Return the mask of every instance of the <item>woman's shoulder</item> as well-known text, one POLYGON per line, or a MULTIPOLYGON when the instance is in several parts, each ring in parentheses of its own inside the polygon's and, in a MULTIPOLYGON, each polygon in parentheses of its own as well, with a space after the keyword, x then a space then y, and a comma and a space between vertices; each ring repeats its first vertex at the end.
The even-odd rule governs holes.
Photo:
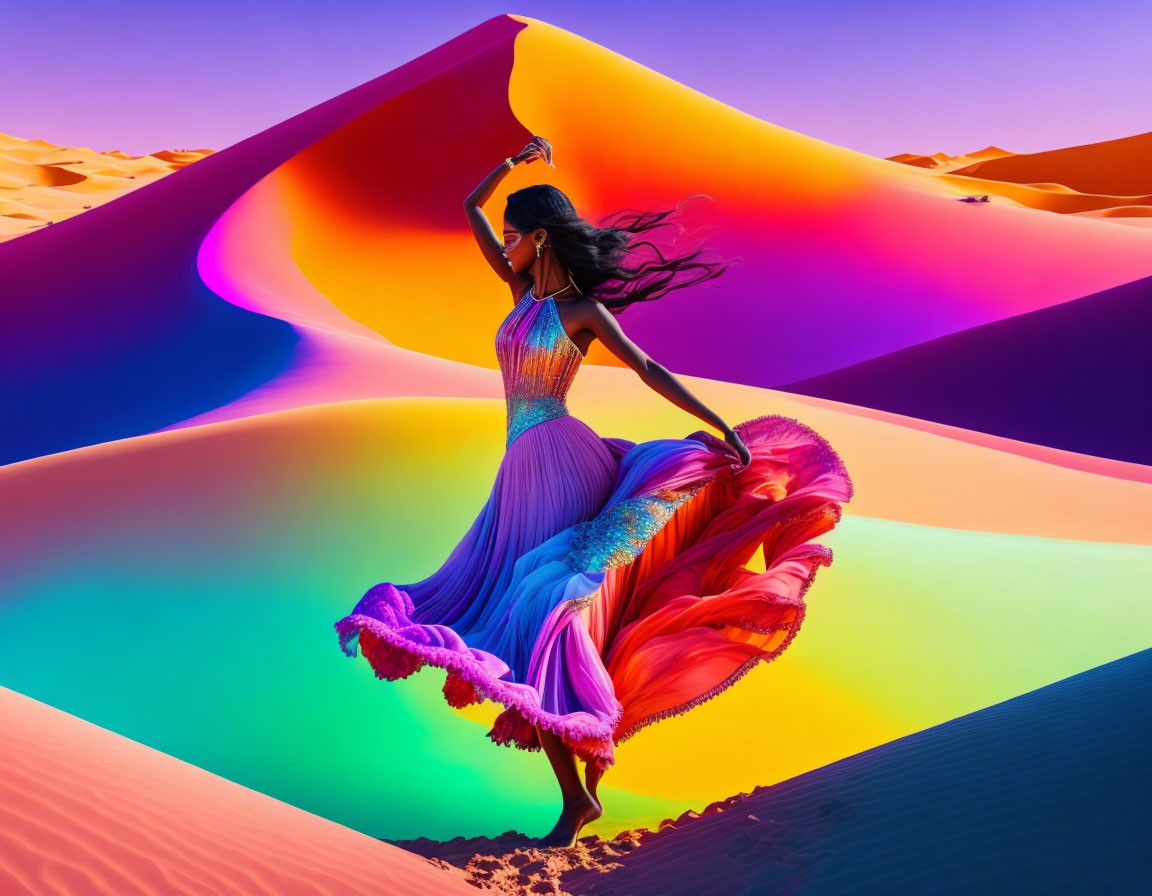
POLYGON ((574 297, 557 297, 556 302, 587 310, 593 310, 602 304, 594 295, 582 294, 574 297))
POLYGON ((567 300, 567 304, 572 305, 572 314, 576 319, 586 322, 590 321, 609 313, 606 306, 597 297, 590 295, 582 295, 576 298, 567 300))
POLYGON ((580 295, 576 297, 562 300, 557 297, 556 302, 565 305, 564 320, 581 329, 593 329, 597 319, 603 315, 605 306, 595 297, 590 295, 580 295))

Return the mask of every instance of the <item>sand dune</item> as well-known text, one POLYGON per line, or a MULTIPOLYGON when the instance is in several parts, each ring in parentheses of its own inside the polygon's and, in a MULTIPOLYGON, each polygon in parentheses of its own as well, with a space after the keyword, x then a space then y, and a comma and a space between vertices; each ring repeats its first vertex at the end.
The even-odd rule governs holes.
POLYGON ((953 186, 973 192, 986 192, 1031 208, 1092 218, 1105 218, 1138 227, 1149 226, 1148 218, 1152 213, 1152 173, 1145 161, 1152 150, 1152 132, 1112 140, 1028 154, 1017 154, 994 147, 953 157, 940 153, 929 156, 905 153, 887 159, 929 170, 944 177, 953 186))
POLYGON ((1152 169, 1145 163, 1152 152, 1152 131, 1127 137, 1027 154, 1004 154, 980 160, 952 169, 952 173, 1024 184, 1035 184, 1042 181, 1054 182, 1084 194, 1106 194, 1124 198, 1152 192, 1152 169))
MULTIPOLYGON (((547 179, 599 214, 705 190, 717 200, 700 221, 741 264, 721 282, 628 312, 626 331, 729 420, 782 412, 811 424, 840 450, 860 487, 803 648, 748 683, 629 742, 609 788, 613 827, 637 827, 670 813, 677 821, 541 857, 514 832, 490 841, 403 841, 425 861, 9 691, 3 692, 0 889, 67 887, 114 892, 472 892, 467 881, 508 892, 725 892, 890 880, 885 892, 929 892, 943 869, 975 856, 971 873, 1036 857, 1020 830, 1072 850, 1052 794, 1097 813, 1087 775, 1103 760, 1139 785, 1129 744, 1146 741, 1131 682, 1146 682, 1143 670, 1106 679, 1106 694, 1065 687, 1050 704, 1032 695, 923 731, 941 721, 1141 648, 1148 642, 1142 573, 1152 541, 1139 414, 1152 246, 1139 228, 1152 205, 1143 173, 1113 179, 1065 176, 1080 168, 1144 164, 1141 141, 1059 158, 1015 155, 995 146, 952 159, 943 154, 876 159, 757 120, 563 30, 524 16, 498 16, 382 76, 219 152, 172 149, 134 158, 0 135, 0 269, 7 325, 0 331, 1 416, 11 422, 0 459, 5 537, 0 538, 0 670, 110 725, 128 720, 164 746, 240 781, 251 761, 280 764, 259 781, 346 823, 376 830, 379 808, 415 830, 492 823, 488 811, 540 816, 541 757, 485 754, 474 715, 336 669, 329 619, 363 580, 442 559, 438 552, 485 489, 502 446, 504 408, 491 339, 510 297, 479 258, 458 203, 489 168, 537 132, 557 147, 558 168, 517 169, 507 191, 547 179), (47 650, 46 624, 64 618, 67 655, 47 650), (784 780, 679 816, 682 805, 784 780), (485 787, 484 817, 452 798, 485 787), (313 739, 293 754, 273 722, 313 739), (231 749, 194 754, 205 728, 231 749), (722 752, 723 760, 683 768, 682 758, 722 752), (901 852, 927 832, 936 851, 901 852), (987 191, 996 201, 978 206, 954 200, 987 191)), ((655 439, 699 427, 597 345, 572 390, 571 411, 603 435, 655 439)), ((1129 805, 1108 781, 1097 793, 1110 817, 1092 823, 1086 854, 1125 870, 1129 805)))
POLYGON ((1015 155, 1009 151, 994 146, 990 146, 982 150, 957 156, 950 156, 942 152, 929 155, 925 155, 910 153, 904 153, 886 157, 887 160, 900 162, 911 166, 931 169, 939 171, 953 171, 957 168, 980 162, 1015 155))
POLYGON ((760 787, 664 822, 657 830, 624 831, 609 841, 588 836, 571 849, 538 850, 523 844, 514 831, 493 840, 395 841, 398 846, 457 865, 475 882, 495 885, 504 893, 556 892, 573 896, 697 896, 704 893, 1062 893, 1117 893, 1142 891, 1150 869, 1146 851, 1152 780, 1144 754, 1152 729, 1145 696, 1152 685, 1152 650, 1146 650, 769 787, 760 787))
MULTIPOLYGON (((398 68, 99 208, 0 247, 0 270, 13 300, 0 341, 0 375, 24 384, 9 414, 17 422, 1 463, 164 429, 331 401, 410 394, 491 395, 488 383, 470 387, 466 369, 413 370, 389 347, 494 372, 491 335, 507 310, 508 292, 480 259, 459 203, 485 171, 536 133, 548 133, 557 150, 558 168, 522 167, 508 176, 502 192, 546 179, 569 192, 587 217, 703 193, 714 199, 689 212, 718 257, 741 260, 719 281, 626 311, 629 337, 677 374, 771 388, 822 374, 959 331, 1080 298, 1146 276, 1152 268, 1152 245, 1138 229, 1062 215, 1026 215, 995 201, 976 207, 953 201, 980 184, 970 179, 876 159, 752 118, 587 40, 527 16, 498 16, 398 68), (616 93, 636 97, 634 106, 584 113, 583 97, 616 93), (560 79, 542 96, 534 72, 583 71, 584 87, 560 79), (427 140, 446 147, 450 162, 413 152, 427 140), (463 110, 467 121, 428 115, 428 108, 463 110), (387 174, 392 163, 411 166, 402 184, 387 174), (624 143, 636 148, 623 156, 607 149, 624 143)), ((586 359, 588 366, 623 367, 623 362, 597 342, 586 359)), ((39 164, 66 154, 38 145, 24 154, 39 164)))
POLYGON ((92 894, 120 896, 131 893, 178 894, 328 894, 476 894, 460 874, 244 787, 8 689, 0 688, 0 891, 5 894, 92 894))
POLYGON ((1152 414, 1145 394, 1130 385, 1152 382, 1152 277, 1082 299, 953 334, 839 370, 785 385, 786 390, 955 426, 1079 453, 1145 465, 1152 464, 1152 414))
POLYGON ((0 132, 0 243, 60 222, 140 188, 213 153, 211 149, 187 150, 164 150, 143 156, 131 156, 120 151, 100 152, 87 148, 64 147, 41 140, 30 140, 0 132))
POLYGON ((0 814, 0 891, 29 893, 281 893, 466 894, 480 888, 509 894, 694 894, 760 888, 770 892, 826 893, 867 881, 882 892, 974 892, 987 886, 1058 893, 1070 885, 1087 892, 1118 892, 1145 877, 1146 813, 1152 785, 1141 747, 1152 737, 1152 720, 1142 702, 1152 680, 1150 649, 775 785, 732 796, 649 829, 621 832, 610 839, 586 836, 572 849, 535 849, 515 830, 496 838, 394 841, 382 844, 4 688, 0 690, 0 814))

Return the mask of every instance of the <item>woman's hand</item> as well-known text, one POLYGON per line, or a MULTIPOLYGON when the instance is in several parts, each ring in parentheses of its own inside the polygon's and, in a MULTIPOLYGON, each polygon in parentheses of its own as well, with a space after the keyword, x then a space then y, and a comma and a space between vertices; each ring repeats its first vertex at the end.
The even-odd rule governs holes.
POLYGON ((740 465, 734 468, 734 472, 739 472, 745 469, 751 461, 751 455, 749 450, 745 445, 736 432, 730 428, 725 428, 725 441, 734 448, 740 459, 740 465))
POLYGON ((552 146, 543 138, 539 136, 533 136, 531 140, 520 153, 513 157, 514 162, 523 161, 527 163, 540 159, 544 161, 552 167, 556 167, 552 162, 552 146))

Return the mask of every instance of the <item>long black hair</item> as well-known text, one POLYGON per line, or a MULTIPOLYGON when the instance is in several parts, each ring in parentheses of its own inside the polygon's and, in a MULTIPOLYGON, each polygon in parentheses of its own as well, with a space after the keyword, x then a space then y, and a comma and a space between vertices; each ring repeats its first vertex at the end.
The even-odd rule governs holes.
POLYGON ((581 293, 593 296, 615 313, 637 302, 656 300, 674 289, 685 288, 720 276, 733 262, 697 260, 704 250, 698 249, 680 257, 666 257, 659 247, 648 240, 632 240, 635 235, 674 224, 679 226, 682 235, 686 230, 670 216, 682 211, 689 201, 707 194, 696 194, 682 201, 673 209, 649 212, 626 209, 604 217, 597 226, 578 215, 572 203, 562 191, 548 184, 537 184, 512 192, 507 198, 505 217, 507 224, 523 234, 541 228, 547 229, 548 242, 561 265, 568 270, 581 293), (656 257, 633 266, 625 266, 624 260, 638 254, 641 247, 649 247, 656 257), (699 272, 686 282, 677 282, 678 273, 699 272))

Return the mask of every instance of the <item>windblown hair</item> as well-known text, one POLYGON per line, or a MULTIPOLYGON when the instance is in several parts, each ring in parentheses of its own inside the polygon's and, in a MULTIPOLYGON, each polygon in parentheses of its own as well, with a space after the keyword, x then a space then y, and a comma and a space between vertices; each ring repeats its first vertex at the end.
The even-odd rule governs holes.
POLYGON ((707 194, 696 194, 680 202, 675 209, 648 212, 626 209, 603 218, 597 226, 579 216, 568 197, 554 186, 539 183, 508 194, 504 218, 508 225, 525 234, 539 228, 547 229, 549 243, 561 264, 568 270, 581 293, 593 296, 615 313, 637 302, 658 299, 674 289, 685 288, 720 276, 732 263, 697 260, 704 250, 698 249, 680 257, 666 257, 661 248, 649 240, 633 240, 639 234, 676 223, 684 233, 684 227, 670 218, 693 199, 707 194), (628 267, 624 262, 640 254, 640 247, 650 248, 656 257, 628 267), (683 272, 697 272, 686 282, 676 280, 683 272))

